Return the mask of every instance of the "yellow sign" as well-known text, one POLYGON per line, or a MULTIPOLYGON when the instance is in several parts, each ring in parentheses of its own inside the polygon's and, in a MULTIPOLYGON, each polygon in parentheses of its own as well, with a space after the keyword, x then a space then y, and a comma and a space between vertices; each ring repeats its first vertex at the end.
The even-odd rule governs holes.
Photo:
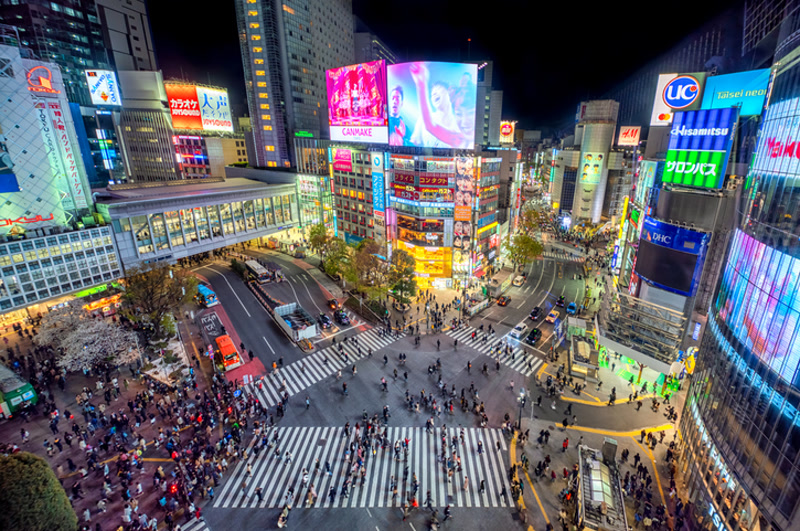
POLYGON ((499 222, 493 222, 485 227, 478 229, 477 234, 478 235, 497 226, 499 222))
POLYGON ((625 196, 621 223, 620 222, 619 239, 621 244, 624 236, 623 230, 625 221, 627 216, 627 212, 629 200, 628 196, 625 196))

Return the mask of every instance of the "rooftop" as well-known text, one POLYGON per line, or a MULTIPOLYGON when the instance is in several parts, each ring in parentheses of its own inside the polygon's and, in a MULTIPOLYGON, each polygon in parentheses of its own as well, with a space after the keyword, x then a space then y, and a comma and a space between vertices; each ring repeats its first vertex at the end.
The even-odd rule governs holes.
POLYGON ((176 184, 112 190, 107 190, 97 197, 97 202, 102 204, 115 205, 132 204, 150 202, 156 200, 186 198, 223 194, 229 194, 235 192, 256 192, 270 190, 280 184, 268 184, 264 182, 242 178, 233 178, 223 181, 208 182, 203 180, 199 181, 188 181, 184 184, 176 184))
POLYGON ((601 529, 609 531, 628 531, 626 514, 619 473, 614 459, 605 460, 602 451, 582 445, 579 447, 580 469, 580 493, 579 497, 583 519, 583 525, 595 529, 601 529))

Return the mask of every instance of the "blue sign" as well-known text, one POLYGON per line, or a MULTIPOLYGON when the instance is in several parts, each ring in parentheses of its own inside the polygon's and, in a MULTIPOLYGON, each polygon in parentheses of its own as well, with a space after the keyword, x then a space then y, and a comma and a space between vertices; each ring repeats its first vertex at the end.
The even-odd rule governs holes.
POLYGON ((762 69, 725 75, 708 77, 706 81, 702 104, 702 109, 717 109, 733 107, 740 107, 740 116, 761 115, 764 107, 770 76, 771 69, 762 69))
POLYGON ((391 201, 407 205, 419 207, 432 208, 454 208, 454 202, 424 202, 412 200, 405 199, 397 197, 391 196, 391 201))
POLYGON ((371 153, 372 161, 372 182, 373 204, 373 211, 380 212, 385 212, 385 198, 384 173, 383 165, 384 157, 383 153, 371 153))
POLYGON ((663 94, 663 99, 666 104, 674 109, 679 109, 688 107, 696 101, 700 93, 700 85, 697 79, 692 76, 686 75, 676 77, 665 86, 663 94))
POLYGON ((701 254, 708 240, 708 234, 684 228, 664 222, 656 220, 650 217, 645 217, 641 238, 658 245, 679 251, 697 255, 701 254))
POLYGON ((697 151, 729 151, 738 118, 738 109, 729 107, 720 109, 685 111, 675 113, 669 140, 668 150, 697 151))

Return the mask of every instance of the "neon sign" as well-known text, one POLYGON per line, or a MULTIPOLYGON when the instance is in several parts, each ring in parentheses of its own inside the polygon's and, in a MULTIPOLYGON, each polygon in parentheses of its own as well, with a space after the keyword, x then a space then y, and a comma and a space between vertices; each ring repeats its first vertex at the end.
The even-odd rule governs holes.
POLYGON ((22 216, 16 219, 0 219, 0 227, 8 226, 12 225, 16 223, 23 224, 35 223, 39 222, 50 221, 54 219, 54 214, 50 213, 47 218, 37 214, 34 218, 29 218, 22 216))
POLYGON ((51 94, 59 94, 62 92, 52 87, 52 73, 50 69, 44 66, 39 65, 31 69, 27 74, 28 90, 32 92, 39 92, 51 94))

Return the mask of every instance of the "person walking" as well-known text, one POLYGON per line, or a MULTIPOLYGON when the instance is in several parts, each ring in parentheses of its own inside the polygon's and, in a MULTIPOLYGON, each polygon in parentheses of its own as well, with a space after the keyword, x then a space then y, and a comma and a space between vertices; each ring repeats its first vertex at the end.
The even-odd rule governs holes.
POLYGON ((468 490, 469 484, 469 479, 466 475, 465 477, 463 486, 463 490, 466 492, 468 490))

